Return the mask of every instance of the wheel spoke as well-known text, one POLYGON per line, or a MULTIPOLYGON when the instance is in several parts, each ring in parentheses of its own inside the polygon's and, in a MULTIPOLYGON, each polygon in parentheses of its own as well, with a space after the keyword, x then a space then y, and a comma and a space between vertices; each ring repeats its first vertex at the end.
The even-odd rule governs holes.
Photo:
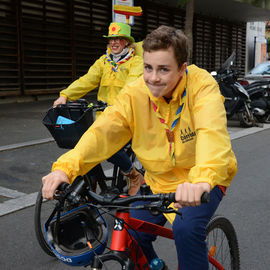
POLYGON ((209 250, 210 263, 210 269, 217 269, 236 270, 240 269, 239 254, 238 244, 235 232, 232 225, 226 218, 222 217, 215 217, 210 222, 207 229, 207 242, 209 250))

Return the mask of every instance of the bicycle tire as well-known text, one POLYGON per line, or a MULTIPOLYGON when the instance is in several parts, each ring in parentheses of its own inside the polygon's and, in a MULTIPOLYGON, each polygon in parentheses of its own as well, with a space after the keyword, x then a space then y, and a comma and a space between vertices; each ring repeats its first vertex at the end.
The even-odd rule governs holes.
POLYGON ((43 214, 41 214, 43 211, 45 203, 48 207, 48 212, 50 208, 52 208, 50 212, 47 217, 48 218, 50 214, 53 210, 54 206, 51 207, 50 204, 54 201, 44 201, 42 195, 42 193, 41 188, 38 193, 35 205, 34 218, 34 224, 36 237, 39 244, 43 251, 50 256, 54 257, 55 256, 47 242, 44 230, 45 217, 45 215, 43 219, 43 214))
MULTIPOLYGON (((210 221, 206 228, 207 238, 206 240, 207 242, 209 252, 213 257, 216 260, 227 270, 240 270, 240 258, 238 242, 236 233, 234 228, 231 222, 224 216, 216 215, 210 221)), ((210 269, 217 269, 215 266, 210 264, 210 269)))

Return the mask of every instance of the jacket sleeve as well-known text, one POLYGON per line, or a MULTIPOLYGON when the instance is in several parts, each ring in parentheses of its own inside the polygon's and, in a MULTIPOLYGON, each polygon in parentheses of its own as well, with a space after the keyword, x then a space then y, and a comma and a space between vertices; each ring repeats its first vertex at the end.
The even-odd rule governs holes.
POLYGON ((53 165, 52 171, 57 169, 65 172, 68 176, 71 182, 79 175, 84 175, 95 166, 110 157, 120 149, 131 139, 130 120, 132 114, 130 108, 129 99, 126 95, 123 99, 120 98, 115 105, 107 107, 106 109, 80 139, 75 148, 62 155, 53 165))
POLYGON ((192 183, 205 182, 210 183, 212 188, 218 184, 226 186, 230 183, 237 170, 237 162, 231 147, 231 142, 227 130, 227 119, 222 97, 217 82, 206 72, 196 79, 203 82, 198 88, 194 87, 193 104, 193 115, 197 137, 196 148, 196 157, 195 166, 190 169, 189 178, 192 183))
POLYGON ((92 90, 99 86, 103 71, 104 63, 104 56, 101 56, 89 69, 87 73, 72 83, 65 89, 60 92, 60 96, 64 96, 69 100, 75 101, 76 100, 82 97, 92 90))
POLYGON ((134 81, 143 74, 143 59, 139 56, 134 56, 134 58, 132 59, 129 71, 129 73, 126 79, 125 84, 125 85, 129 84, 129 83, 134 81))

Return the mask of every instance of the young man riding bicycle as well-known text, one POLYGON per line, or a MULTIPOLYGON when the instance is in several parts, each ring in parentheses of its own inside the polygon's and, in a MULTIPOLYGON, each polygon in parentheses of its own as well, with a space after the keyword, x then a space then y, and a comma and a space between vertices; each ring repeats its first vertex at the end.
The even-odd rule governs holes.
MULTIPOLYGON (((145 181, 150 187, 153 193, 161 193, 176 192, 176 202, 174 206, 181 209, 184 219, 170 215, 153 217, 148 211, 142 216, 141 212, 131 211, 131 216, 163 225, 168 218, 172 225, 180 270, 208 270, 207 248, 205 241, 206 235, 205 228, 221 201, 226 189, 230 184, 237 170, 236 159, 232 150, 227 128, 226 115, 221 94, 215 80, 208 72, 193 65, 187 67, 187 58, 188 54, 187 39, 181 31, 168 26, 161 26, 146 37, 143 43, 144 55, 144 74, 136 81, 124 87, 115 104, 107 109, 83 136, 74 149, 63 155, 53 164, 52 172, 43 178, 43 194, 44 198, 52 199, 54 192, 59 184, 63 182, 72 182, 78 175, 82 175, 117 151, 131 139, 133 150, 145 169, 145 181), (210 203, 201 205, 200 200, 201 196, 204 191, 210 192, 210 203)), ((134 235, 139 242, 149 262, 157 256, 151 242, 156 239, 138 232, 134 235)))

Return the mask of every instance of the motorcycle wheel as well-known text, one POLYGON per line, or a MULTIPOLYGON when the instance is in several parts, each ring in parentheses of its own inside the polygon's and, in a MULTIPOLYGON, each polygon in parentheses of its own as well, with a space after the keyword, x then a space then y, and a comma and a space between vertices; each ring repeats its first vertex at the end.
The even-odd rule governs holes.
POLYGON ((247 111, 243 111, 239 113, 240 126, 245 127, 252 127, 254 124, 254 120, 252 119, 251 118, 248 114, 247 111))
POLYGON ((265 123, 269 124, 270 122, 270 112, 266 112, 266 114, 262 116, 258 115, 256 115, 256 119, 261 123, 265 123))
POLYGON ((267 123, 267 116, 256 116, 256 119, 261 123, 267 123))

